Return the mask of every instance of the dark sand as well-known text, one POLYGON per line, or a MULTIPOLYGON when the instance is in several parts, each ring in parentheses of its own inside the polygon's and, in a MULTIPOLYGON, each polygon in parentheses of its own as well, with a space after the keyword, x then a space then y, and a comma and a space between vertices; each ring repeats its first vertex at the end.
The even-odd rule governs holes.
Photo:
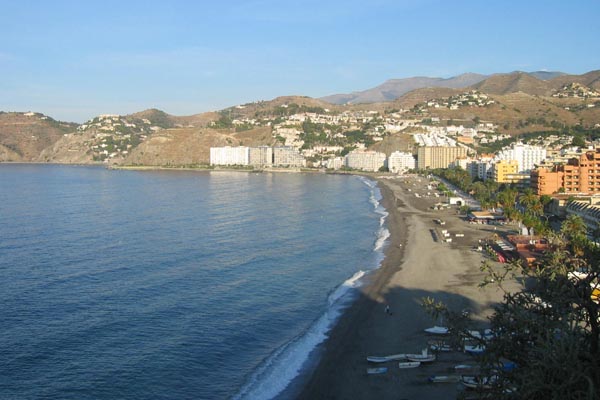
POLYGON ((473 249, 480 239, 487 238, 497 232, 493 226, 470 224, 459 217, 456 207, 443 211, 433 211, 430 206, 444 199, 433 197, 435 190, 427 190, 427 180, 420 177, 378 179, 383 198, 382 202, 389 213, 387 224, 391 234, 382 267, 373 274, 371 282, 363 288, 359 299, 345 312, 325 343, 322 358, 299 395, 303 399, 455 399, 460 389, 460 383, 432 384, 426 380, 430 375, 451 374, 453 365, 470 359, 467 355, 457 352, 438 354, 438 360, 430 365, 423 365, 416 369, 400 370, 395 362, 373 365, 366 361, 366 356, 402 353, 419 353, 432 338, 423 332, 425 328, 433 326, 434 322, 419 304, 423 297, 433 297, 458 310, 469 309, 476 322, 474 328, 484 327, 486 318, 491 312, 490 306, 501 299, 501 293, 493 288, 481 289, 477 287, 484 277, 479 268, 484 256, 473 249), (366 375, 366 369, 374 366, 387 366, 389 372, 379 375, 366 375), (440 240, 441 229, 446 229, 452 234, 453 243, 445 243, 440 240), (445 220, 447 225, 441 226, 433 221, 438 218, 445 220), (385 305, 390 305, 392 315, 386 315, 385 305), (426 196, 428 191, 432 196, 417 198, 415 192, 426 196), (464 234, 464 237, 455 237, 456 233, 464 234))

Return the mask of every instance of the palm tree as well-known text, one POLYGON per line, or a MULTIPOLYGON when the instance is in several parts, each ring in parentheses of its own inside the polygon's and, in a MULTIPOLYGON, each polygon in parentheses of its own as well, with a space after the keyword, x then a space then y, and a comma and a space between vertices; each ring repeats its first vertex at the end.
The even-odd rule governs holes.
POLYGON ((540 201, 539 200, 538 196, 534 193, 532 189, 528 188, 526 188, 520 197, 520 201, 522 205, 523 205, 527 208, 531 207, 531 206, 536 203, 540 201))
POLYGON ((571 213, 561 225, 561 232, 567 239, 571 240, 575 238, 585 237, 587 230, 585 223, 581 217, 571 213))
POLYGON ((507 188, 498 193, 497 197, 498 201, 504 209, 507 209, 514 206, 517 200, 518 194, 519 193, 515 190, 510 188, 507 188))
POLYGON ((538 217, 542 215, 544 210, 541 202, 537 201, 529 206, 527 211, 533 214, 534 215, 538 216, 538 217))

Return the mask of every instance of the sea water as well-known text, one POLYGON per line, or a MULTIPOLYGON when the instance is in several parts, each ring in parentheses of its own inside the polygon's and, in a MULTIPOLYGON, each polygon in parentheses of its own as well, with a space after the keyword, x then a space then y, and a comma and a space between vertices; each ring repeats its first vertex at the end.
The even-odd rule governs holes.
POLYGON ((0 398, 33 399, 267 399, 277 397, 299 373, 365 278, 381 261, 388 232, 378 190, 373 182, 356 176, 225 172, 117 171, 96 167, 77 167, 42 165, 0 165, 0 398))

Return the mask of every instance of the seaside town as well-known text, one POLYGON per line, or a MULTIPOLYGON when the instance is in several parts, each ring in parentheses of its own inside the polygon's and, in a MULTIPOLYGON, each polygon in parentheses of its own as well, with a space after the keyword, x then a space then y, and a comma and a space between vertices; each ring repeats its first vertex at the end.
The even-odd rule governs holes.
POLYGON ((0 399, 123 400, 153 399, 172 400, 600 400, 600 8, 599 0, 495 2, 473 1, 115 1, 3 1, 0 38, 0 277, 0 399))
MULTIPOLYGON (((485 286, 496 285, 516 297, 501 310, 497 309, 491 324, 476 321, 468 308, 456 309, 460 304, 450 298, 443 304, 436 298, 423 298, 422 309, 433 317, 433 326, 423 329, 421 337, 403 335, 404 347, 372 346, 362 363, 368 376, 388 376, 387 380, 370 382, 369 390, 376 391, 385 386, 432 398, 452 393, 458 383, 457 398, 499 398, 518 391, 518 398, 526 398, 540 388, 527 389, 522 377, 515 377, 515 371, 533 359, 547 364, 546 378, 535 376, 530 379, 558 379, 555 362, 536 351, 541 347, 551 352, 560 340, 540 343, 537 335, 563 332, 562 341, 570 343, 589 337, 592 348, 599 342, 595 327, 572 336, 566 334, 566 325, 599 327, 595 316, 600 296, 600 281, 592 266, 597 256, 597 245, 600 238, 600 143, 572 134, 529 135, 527 139, 498 134, 494 123, 482 121, 467 127, 436 119, 421 120, 403 119, 401 112, 383 116, 377 113, 349 113, 333 116, 326 113, 307 112, 293 115, 273 125, 273 133, 282 141, 280 146, 236 146, 210 147, 211 167, 251 167, 260 170, 291 168, 301 171, 305 168, 374 173, 394 194, 395 201, 430 222, 423 227, 429 230, 432 249, 447 260, 457 258, 470 267, 469 274, 485 286), (402 149, 368 150, 366 145, 380 142, 390 132, 404 132, 412 140, 401 143, 402 149), (516 267, 522 279, 534 279, 538 285, 521 289, 506 275, 516 267), (574 290, 573 307, 559 312, 556 305, 565 299, 564 290, 574 290), (360 124, 365 134, 355 141, 348 140, 347 129, 356 129, 360 124), (494 142, 503 143, 495 152, 482 153, 477 150, 494 142), (430 392, 413 384, 420 379, 431 384, 430 392), (408 371, 425 368, 427 377, 420 372, 395 374, 397 368, 408 371), (474 254, 479 254, 484 259, 480 272, 472 269, 479 264, 474 254), (320 135, 319 144, 313 144, 312 135, 320 135), (562 278, 557 278, 557 270, 565 269, 562 278), (306 126, 317 132, 308 136, 306 126), (393 377, 403 384, 399 388, 393 377)), ((426 101, 426 107, 460 107, 464 102, 483 108, 491 102, 487 96, 473 92, 442 102, 426 101)), ((448 292, 463 295, 476 287, 463 283, 458 291, 441 284, 448 292)), ((576 96, 597 96, 570 86, 563 90, 576 96)), ((440 274, 440 258, 432 258, 430 268, 440 274)), ((232 124, 258 124, 257 120, 234 120, 232 124)), ((403 270, 403 285, 415 278, 403 270)), ((392 316, 388 299, 384 299, 385 315, 392 316)), ((428 263, 422 254, 412 262, 421 265, 428 263)), ((573 353, 582 355, 589 348, 584 345, 573 353)), ((414 241, 413 246, 422 246, 427 239, 414 241)), ((482 300, 482 294, 472 292, 471 297, 482 300)), ((367 390, 358 397, 369 396, 367 390)), ((446 260, 447 268, 454 263, 446 260)))
MULTIPOLYGON (((509 392, 523 396, 541 391, 542 384, 532 386, 530 380, 552 378, 564 358, 597 352, 600 321, 597 317, 600 286, 597 264, 600 235, 600 124, 570 125, 542 116, 527 116, 512 122, 473 115, 466 119, 446 112, 489 110, 494 107, 502 113, 507 106, 495 97, 474 89, 457 94, 420 101, 410 108, 390 107, 378 109, 307 105, 295 98, 240 105, 194 119, 151 110, 132 115, 102 114, 81 125, 56 121, 40 113, 0 113, 16 126, 41 124, 56 131, 57 142, 41 151, 40 161, 55 162, 65 155, 68 161, 105 165, 115 169, 183 169, 220 172, 239 171, 244 173, 299 172, 364 175, 378 182, 390 219, 391 238, 379 275, 384 283, 367 285, 365 300, 344 313, 356 334, 343 340, 333 338, 328 345, 347 349, 330 363, 322 362, 299 398, 327 396, 326 388, 332 388, 331 397, 370 398, 373 393, 403 393, 409 398, 500 398, 509 392), (558 344, 577 348, 558 360, 548 357, 558 344), (533 361, 547 365, 548 371, 534 371, 525 367, 533 361), (404 289, 411 285, 419 289, 418 296, 404 289), (395 332, 392 337, 381 338, 379 331, 395 332), (571 307, 563 308, 566 289, 571 307), (362 383, 347 389, 348 380, 362 383), (341 363, 352 367, 326 369, 341 363), (547 333, 562 333, 549 339, 547 333)), ((600 94, 584 85, 569 83, 551 95, 568 114, 593 109, 600 105, 600 94)), ((569 379, 583 383, 587 376, 573 372, 569 379)), ((33 131, 28 140, 38 144, 43 136, 33 131)), ((595 371, 595 359, 581 363, 595 371)), ((15 144, 6 147, 19 150, 15 144)))

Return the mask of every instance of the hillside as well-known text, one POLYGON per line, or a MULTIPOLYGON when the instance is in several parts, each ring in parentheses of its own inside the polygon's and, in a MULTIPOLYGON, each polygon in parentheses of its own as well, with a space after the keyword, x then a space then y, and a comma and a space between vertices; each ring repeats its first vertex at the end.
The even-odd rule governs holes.
POLYGON ((224 109, 219 113, 229 116, 233 119, 240 118, 254 118, 273 115, 278 113, 285 114, 293 113, 299 110, 313 111, 336 110, 340 110, 340 108, 334 105, 321 100, 303 96, 281 96, 271 100, 248 103, 224 109))
POLYGON ((530 72, 529 75, 541 80, 550 80, 560 76, 567 75, 567 74, 562 72, 556 71, 533 71, 535 72, 530 72))
POLYGON ((150 109, 125 116, 134 120, 145 120, 149 121, 151 125, 160 127, 165 129, 179 127, 206 127, 212 122, 218 120, 219 116, 219 112, 209 112, 197 114, 189 116, 177 116, 171 115, 163 111, 156 109, 150 109))
POLYGON ((170 128, 174 127, 177 123, 177 118, 160 110, 156 109, 150 109, 131 114, 124 117, 134 120, 145 120, 149 121, 151 125, 156 126, 163 128, 170 128))
POLYGON ((77 124, 56 121, 49 117, 39 113, 28 112, 24 113, 20 112, 0 112, 0 161, 19 161, 23 162, 32 161, 37 161, 42 150, 52 145, 62 138, 64 134, 72 132, 77 129, 77 124))
POLYGON ((411 109, 416 105, 427 101, 431 99, 435 99, 444 98, 464 92, 464 89, 440 88, 422 88, 409 92, 393 102, 395 106, 406 109, 411 109))
POLYGON ((473 85, 471 87, 482 92, 493 95, 503 95, 509 93, 523 92, 530 95, 547 96, 551 95, 552 91, 552 87, 550 83, 536 78, 526 73, 520 72, 516 72, 508 74, 498 74, 473 85))
POLYGON ((64 135, 57 141, 43 150, 41 152, 36 161, 69 164, 87 164, 95 162, 93 147, 95 140, 93 133, 71 133, 64 135))
POLYGON ((451 119, 457 122, 466 121, 473 121, 476 117, 483 121, 490 121, 498 125, 499 131, 513 135, 527 131, 550 130, 563 125, 574 125, 578 123, 580 118, 577 114, 570 112, 546 99, 519 92, 491 97, 496 103, 486 107, 464 107, 457 110, 440 109, 430 110, 430 116, 434 116, 444 119, 451 119))
POLYGON ((588 87, 596 90, 600 90, 600 70, 596 70, 580 75, 565 75, 557 77, 549 81, 549 83, 553 89, 557 90, 571 83, 578 83, 588 87))
POLYGON ((209 163, 211 146, 245 146, 272 145, 274 141, 269 126, 241 132, 234 132, 211 129, 198 129, 192 128, 170 129, 156 133, 131 151, 131 153, 122 163, 131 165, 192 165, 209 163))

